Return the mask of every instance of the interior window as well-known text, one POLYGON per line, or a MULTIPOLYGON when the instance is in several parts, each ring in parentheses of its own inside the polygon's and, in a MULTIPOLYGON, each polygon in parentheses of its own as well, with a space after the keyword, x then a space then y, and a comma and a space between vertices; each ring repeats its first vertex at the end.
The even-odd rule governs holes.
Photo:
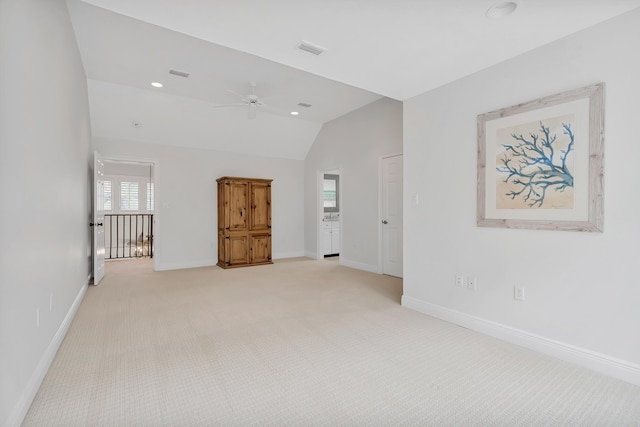
POLYGON ((112 181, 103 181, 104 187, 104 210, 107 211, 111 211, 113 207, 112 198, 112 181))
POLYGON ((138 190, 138 182, 121 181, 120 186, 120 210, 125 211, 137 211, 139 206, 138 199, 139 201, 138 190))

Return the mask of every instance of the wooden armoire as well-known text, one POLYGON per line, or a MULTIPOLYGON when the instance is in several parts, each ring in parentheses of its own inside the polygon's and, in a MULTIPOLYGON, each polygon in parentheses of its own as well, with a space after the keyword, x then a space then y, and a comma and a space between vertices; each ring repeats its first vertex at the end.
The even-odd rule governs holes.
POLYGON ((254 265, 272 264, 271 225, 271 179, 260 179, 233 177, 222 177, 217 179, 218 191, 218 261, 217 265, 223 268, 230 268, 254 265))

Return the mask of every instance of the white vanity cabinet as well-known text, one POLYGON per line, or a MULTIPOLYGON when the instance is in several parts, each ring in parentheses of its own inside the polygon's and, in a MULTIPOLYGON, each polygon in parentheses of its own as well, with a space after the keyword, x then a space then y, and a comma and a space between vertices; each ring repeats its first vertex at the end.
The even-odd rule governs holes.
POLYGON ((326 255, 338 255, 340 248, 340 222, 337 220, 323 220, 322 227, 323 232, 322 234, 323 238, 322 242, 323 254, 326 255))

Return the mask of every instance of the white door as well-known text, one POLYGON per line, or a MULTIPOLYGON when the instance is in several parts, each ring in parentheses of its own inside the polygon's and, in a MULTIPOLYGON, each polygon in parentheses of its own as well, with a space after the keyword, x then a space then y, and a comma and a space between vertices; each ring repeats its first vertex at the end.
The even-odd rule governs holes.
POLYGON ((91 225, 93 229, 93 246, 92 250, 93 256, 93 284, 97 286, 104 276, 105 262, 105 248, 104 217, 105 213, 104 206, 104 163, 102 157, 96 152, 94 152, 94 172, 93 195, 93 221, 91 225))
POLYGON ((403 199, 403 159, 402 155, 382 158, 382 242, 383 274, 399 277, 403 277, 403 211, 402 207, 403 199))

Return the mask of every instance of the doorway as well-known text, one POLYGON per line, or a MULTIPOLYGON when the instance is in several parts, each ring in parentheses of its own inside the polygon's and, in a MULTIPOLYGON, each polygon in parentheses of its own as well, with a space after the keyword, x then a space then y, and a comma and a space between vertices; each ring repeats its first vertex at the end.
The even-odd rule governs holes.
POLYGON ((105 210, 104 230, 105 236, 105 260, 117 260, 137 258, 153 258, 154 242, 154 227, 155 196, 153 163, 109 160, 104 160, 104 180, 105 210))
POLYGON ((381 204, 380 208, 381 220, 381 245, 380 250, 381 256, 382 274, 403 278, 403 155, 389 155, 381 159, 381 204))
POLYGON ((317 259, 339 260, 341 248, 341 204, 342 200, 341 195, 341 183, 340 170, 337 168, 318 172, 318 218, 317 259))
POLYGON ((157 244, 156 210, 157 204, 157 163, 152 161, 104 157, 95 152, 96 157, 100 159, 99 184, 100 191, 94 191, 94 210, 99 202, 95 197, 100 197, 99 203, 101 207, 101 220, 93 222, 100 225, 101 236, 93 250, 94 271, 104 270, 104 263, 114 260, 148 259, 145 264, 157 268, 156 248, 157 244))

